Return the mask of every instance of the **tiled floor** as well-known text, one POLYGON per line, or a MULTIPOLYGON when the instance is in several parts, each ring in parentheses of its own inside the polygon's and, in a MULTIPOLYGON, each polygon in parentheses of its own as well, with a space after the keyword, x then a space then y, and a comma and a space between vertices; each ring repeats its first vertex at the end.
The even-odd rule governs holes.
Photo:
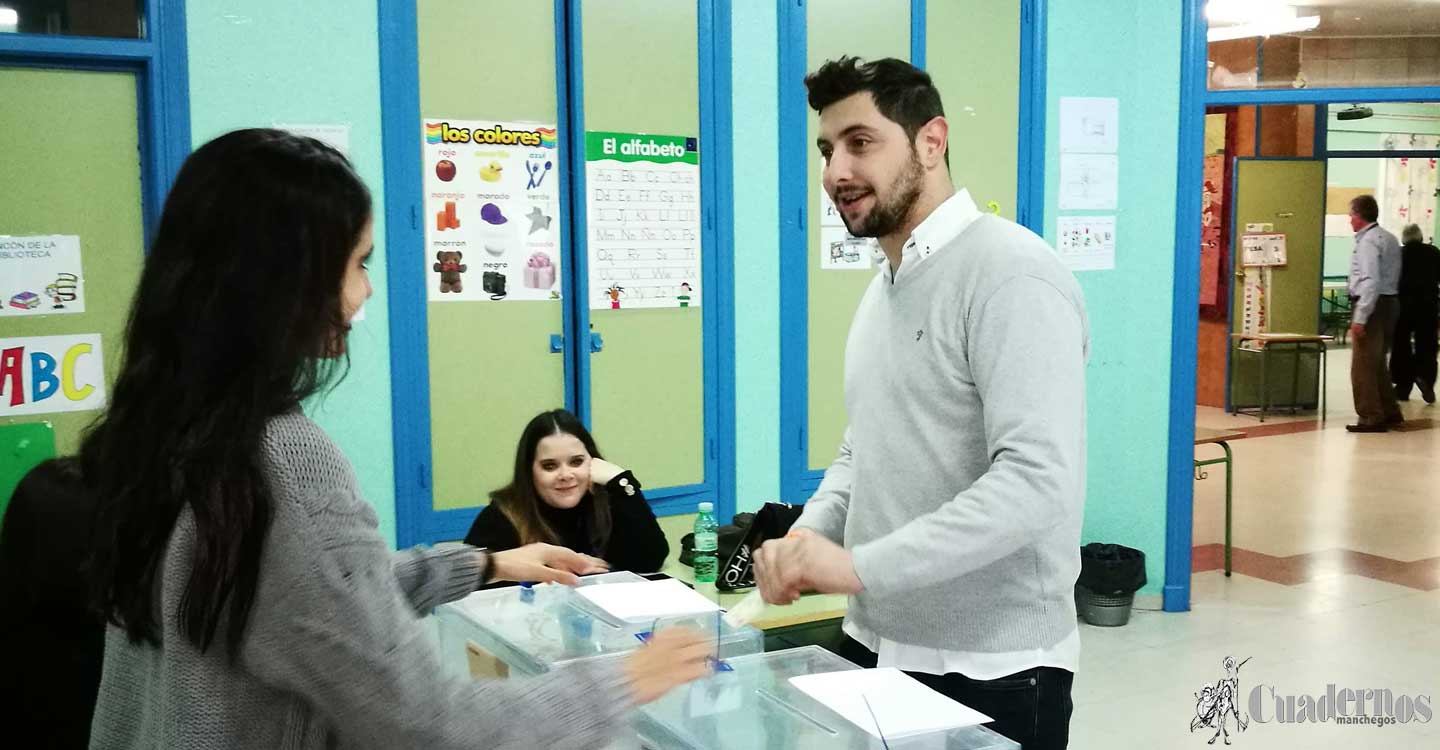
POLYGON ((1071 748, 1102 749, 1206 747, 1216 729, 1189 730, 1200 690, 1225 678, 1224 658, 1249 659, 1239 671, 1240 714, 1250 718, 1244 733, 1229 721, 1230 743, 1237 748, 1440 748, 1440 547, 1440 432, 1425 421, 1440 416, 1440 410, 1416 399, 1402 407, 1419 429, 1378 435, 1351 435, 1343 427, 1354 418, 1348 388, 1348 352, 1341 350, 1331 359, 1329 420, 1321 428, 1313 415, 1269 420, 1261 430, 1253 417, 1234 418, 1218 410, 1201 409, 1196 421, 1203 426, 1250 430, 1252 436, 1235 442, 1234 576, 1227 579, 1219 569, 1223 526, 1223 474, 1214 466, 1208 479, 1196 482, 1195 517, 1196 569, 1192 579, 1192 611, 1181 615, 1138 610, 1124 628, 1082 627, 1082 665, 1075 684, 1071 748), (1435 718, 1383 727, 1276 721, 1271 688, 1278 697, 1325 696, 1331 683, 1338 690, 1389 690, 1395 699, 1425 695, 1435 718), (1249 699, 1258 685, 1264 711, 1257 717, 1249 699))

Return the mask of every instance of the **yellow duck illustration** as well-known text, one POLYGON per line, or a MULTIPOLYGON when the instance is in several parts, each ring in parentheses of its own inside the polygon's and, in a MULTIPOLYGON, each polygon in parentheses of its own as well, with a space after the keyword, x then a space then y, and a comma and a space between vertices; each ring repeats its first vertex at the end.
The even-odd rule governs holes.
POLYGON ((503 166, 497 162, 491 161, 488 165, 480 170, 480 176, 482 180, 489 182, 499 182, 502 176, 503 166))

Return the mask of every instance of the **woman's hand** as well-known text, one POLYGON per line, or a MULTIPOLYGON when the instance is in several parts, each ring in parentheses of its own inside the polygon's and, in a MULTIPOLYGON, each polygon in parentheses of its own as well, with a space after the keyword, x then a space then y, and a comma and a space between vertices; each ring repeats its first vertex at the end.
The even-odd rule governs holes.
POLYGON ((653 635, 649 642, 626 658, 624 667, 632 697, 640 704, 648 704, 662 697, 672 689, 705 676, 710 670, 709 658, 715 643, 694 631, 683 629, 667 629, 653 635))
POLYGON ((592 486, 603 488, 618 476, 625 472, 625 469, 615 464, 600 458, 592 458, 590 466, 592 486))
POLYGON ((509 550, 489 553, 492 570, 491 579, 518 582, 556 582, 571 586, 578 585, 578 576, 608 572, 609 566, 605 561, 558 546, 541 543, 537 543, 509 550))

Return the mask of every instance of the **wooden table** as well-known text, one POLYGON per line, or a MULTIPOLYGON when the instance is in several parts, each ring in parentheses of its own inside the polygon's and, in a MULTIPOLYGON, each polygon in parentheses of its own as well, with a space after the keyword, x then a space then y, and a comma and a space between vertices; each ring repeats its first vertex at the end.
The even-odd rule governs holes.
POLYGON ((1239 414, 1254 413, 1262 423, 1269 412, 1270 391, 1268 385, 1268 365, 1271 352, 1282 346, 1289 346, 1294 354, 1290 408, 1290 414, 1296 413, 1296 403, 1298 399, 1299 359, 1301 354, 1308 351, 1318 354, 1321 383, 1319 389, 1319 405, 1322 424, 1326 419, 1326 403, 1327 377, 1326 368, 1328 343, 1335 339, 1331 335, 1279 333, 1237 333, 1232 336, 1236 349, 1241 350, 1246 342, 1259 342, 1263 344, 1261 355, 1261 406, 1256 409, 1252 407, 1232 407, 1232 413, 1239 414))
POLYGON ((1194 463, 1196 480, 1202 480, 1208 477, 1203 467, 1224 463, 1226 472, 1225 495, 1225 531, 1224 554, 1224 572, 1228 578, 1231 574, 1232 523, 1231 525, 1233 476, 1232 453, 1228 442, 1246 437, 1246 433, 1238 431, 1222 430, 1197 426, 1195 433, 1195 446, 1210 444, 1218 445, 1224 452, 1223 457, 1205 460, 1195 459, 1194 463))

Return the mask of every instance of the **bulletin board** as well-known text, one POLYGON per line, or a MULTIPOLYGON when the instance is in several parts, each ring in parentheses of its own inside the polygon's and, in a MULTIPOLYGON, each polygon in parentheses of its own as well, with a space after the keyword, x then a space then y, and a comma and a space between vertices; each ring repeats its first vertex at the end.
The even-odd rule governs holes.
MULTIPOLYGON (((31 315, 0 311, 3 338, 99 336, 105 391, 119 369, 123 329, 144 259, 136 83, 132 73, 0 68, 0 153, 5 154, 5 179, 0 182, 0 235, 24 236, 47 235, 78 236, 85 298, 84 312, 31 315), (85 112, 86 128, 55 127, 54 123, 72 120, 74 112, 85 112), (87 201, 82 196, 104 196, 87 201)), ((0 418, 0 425, 48 422, 53 425, 55 451, 63 456, 77 451, 84 430, 101 412, 89 410, 0 418)), ((39 309, 52 304, 47 298, 39 309)))

